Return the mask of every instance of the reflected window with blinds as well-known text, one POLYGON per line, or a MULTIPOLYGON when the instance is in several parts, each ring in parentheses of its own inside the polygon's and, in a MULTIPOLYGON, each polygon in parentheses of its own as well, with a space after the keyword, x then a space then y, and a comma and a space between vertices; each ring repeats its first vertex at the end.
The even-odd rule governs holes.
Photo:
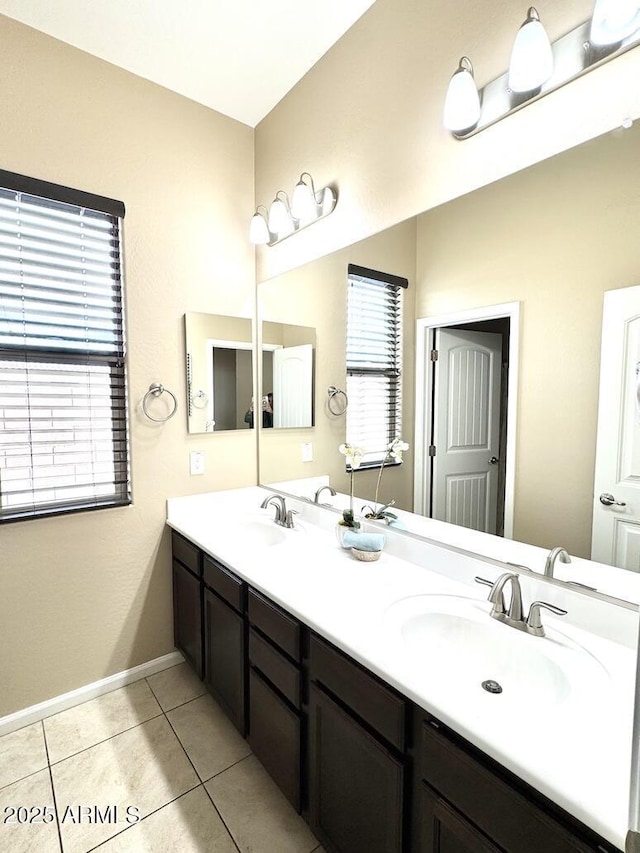
POLYGON ((379 466, 384 458, 389 445, 401 433, 402 397, 402 293, 409 283, 405 278, 350 264, 348 268, 347 332, 346 358, 348 406, 347 410, 346 437, 348 442, 363 449, 364 455, 360 468, 379 466))
POLYGON ((0 171, 0 522, 62 513, 130 504, 120 224, 125 212, 122 202, 0 171))

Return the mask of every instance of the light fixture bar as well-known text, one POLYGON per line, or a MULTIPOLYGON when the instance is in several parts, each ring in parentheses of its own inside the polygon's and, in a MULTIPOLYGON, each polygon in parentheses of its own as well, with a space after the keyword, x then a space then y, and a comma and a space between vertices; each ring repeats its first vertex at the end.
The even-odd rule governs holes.
POLYGON ((508 115, 558 89, 595 68, 624 53, 640 44, 640 31, 635 32, 620 43, 602 47, 591 44, 589 39, 592 20, 588 20, 564 36, 552 43, 553 61, 553 74, 536 92, 519 94, 511 91, 508 86, 509 72, 490 82, 480 90, 481 114, 476 126, 468 131, 453 132, 453 136, 458 139, 465 139, 496 123, 508 115))
POLYGON ((250 224, 250 242, 256 245, 274 246, 332 213, 337 203, 337 192, 333 187, 327 186, 316 191, 314 185, 312 176, 307 172, 303 172, 295 188, 291 203, 287 194, 282 189, 277 192, 268 212, 261 204, 257 207, 250 224), (308 182, 303 181, 306 175, 308 182))

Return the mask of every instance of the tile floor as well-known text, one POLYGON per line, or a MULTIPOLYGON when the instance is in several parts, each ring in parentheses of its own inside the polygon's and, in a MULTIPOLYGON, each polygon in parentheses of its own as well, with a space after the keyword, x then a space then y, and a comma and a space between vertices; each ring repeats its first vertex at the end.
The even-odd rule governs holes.
POLYGON ((0 853, 85 853, 96 848, 102 853, 298 853, 322 853, 317 840, 270 779, 246 743, 206 691, 187 664, 181 664, 0 738, 0 853))

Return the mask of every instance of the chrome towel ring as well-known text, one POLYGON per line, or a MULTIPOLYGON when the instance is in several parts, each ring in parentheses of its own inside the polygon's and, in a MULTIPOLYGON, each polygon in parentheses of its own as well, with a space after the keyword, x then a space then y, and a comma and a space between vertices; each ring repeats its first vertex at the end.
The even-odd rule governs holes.
POLYGON ((328 391, 327 407, 331 413, 336 416, 341 416, 346 412, 348 404, 348 398, 346 392, 334 386, 329 386, 328 391))
POLYGON ((166 388, 161 383, 152 383, 144 396, 142 403, 142 408, 145 415, 151 420, 155 422, 164 422, 170 419, 177 412, 177 400, 174 394, 166 388), (149 413, 147 406, 148 402, 151 397, 159 397, 165 392, 173 399, 173 407, 169 414, 163 417, 155 417, 149 413))

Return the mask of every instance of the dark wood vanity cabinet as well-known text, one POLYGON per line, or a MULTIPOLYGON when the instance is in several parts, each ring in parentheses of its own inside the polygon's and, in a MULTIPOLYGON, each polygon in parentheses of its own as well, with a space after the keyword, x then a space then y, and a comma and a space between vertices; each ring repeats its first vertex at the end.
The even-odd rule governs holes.
POLYGON ((405 762, 403 755, 406 701, 320 638, 312 635, 310 644, 309 751, 309 821, 311 829, 328 849, 337 853, 400 853, 404 850, 405 762))
POLYGON ((206 554, 203 558, 204 605, 204 681, 209 691, 220 704, 243 736, 247 734, 246 705, 246 639, 245 618, 246 584, 206 554))
POLYGON ((173 553, 172 568, 174 632, 174 644, 191 664, 201 679, 203 675, 203 643, 202 620, 201 553, 187 540, 173 532, 172 537, 172 549, 173 553))
POLYGON ((280 608, 255 591, 249 590, 248 609, 249 635, 249 741, 253 751, 298 813, 302 810, 303 725, 302 721, 301 629, 300 623, 280 608))
POLYGON ((614 848, 576 822, 521 781, 451 733, 436 720, 417 712, 417 758, 414 789, 414 850, 418 853, 543 853, 616 853, 614 848))
POLYGON ((289 801, 305 818, 328 853, 617 853, 621 852, 321 637, 174 531, 173 538, 174 641, 195 669, 289 801))

